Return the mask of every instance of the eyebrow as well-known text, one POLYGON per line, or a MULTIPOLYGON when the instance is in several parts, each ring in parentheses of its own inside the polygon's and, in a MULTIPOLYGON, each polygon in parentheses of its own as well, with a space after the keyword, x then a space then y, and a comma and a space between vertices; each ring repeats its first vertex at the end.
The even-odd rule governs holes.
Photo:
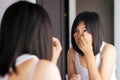
POLYGON ((77 26, 76 29, 83 29, 87 27, 78 28, 77 26))

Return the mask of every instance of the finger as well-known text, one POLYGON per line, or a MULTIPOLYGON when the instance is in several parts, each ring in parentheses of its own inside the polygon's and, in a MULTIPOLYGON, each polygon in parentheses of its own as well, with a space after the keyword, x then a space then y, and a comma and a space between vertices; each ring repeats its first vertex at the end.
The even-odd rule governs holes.
POLYGON ((72 74, 72 77, 80 77, 80 74, 72 74))
POLYGON ((86 41, 86 42, 91 38, 91 34, 89 32, 85 31, 83 34, 84 38, 86 41))
POLYGON ((72 74, 70 80, 80 80, 81 78, 80 74, 72 74))
POLYGON ((59 43, 59 40, 56 38, 54 37, 52 38, 53 42, 53 46, 57 46, 57 43, 59 43))
POLYGON ((81 78, 80 74, 76 74, 76 77, 81 78))
POLYGON ((84 39, 85 37, 86 42, 92 42, 92 36, 89 32, 85 32, 84 35, 84 39))
POLYGON ((71 80, 77 80, 79 78, 73 77, 71 78, 69 79, 71 80))
POLYGON ((56 42, 57 40, 58 39, 54 37, 52 38, 53 42, 56 42))
POLYGON ((53 42, 53 47, 56 47, 60 49, 61 51, 62 49, 62 47, 60 41, 56 38, 54 37, 52 38, 53 42))
POLYGON ((86 31, 86 32, 83 33, 84 36, 90 36, 91 34, 90 33, 86 31))
POLYGON ((81 36, 79 41, 80 45, 84 45, 86 42, 85 37, 83 36, 81 36))

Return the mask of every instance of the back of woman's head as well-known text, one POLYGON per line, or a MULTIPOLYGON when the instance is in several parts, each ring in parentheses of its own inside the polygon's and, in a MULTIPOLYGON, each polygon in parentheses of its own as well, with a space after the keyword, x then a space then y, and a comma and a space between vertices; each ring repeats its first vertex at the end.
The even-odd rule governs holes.
POLYGON ((79 24, 80 22, 84 21, 85 25, 85 26, 87 30, 92 36, 93 43, 92 43, 94 54, 95 55, 99 53, 101 44, 102 44, 103 38, 103 30, 102 25, 99 14, 95 12, 93 12, 85 11, 77 15, 72 26, 72 30, 71 33, 72 31, 71 35, 71 39, 73 47, 80 55, 84 56, 83 52, 79 49, 75 42, 74 35, 75 30, 79 24))
POLYGON ((18 56, 25 53, 29 54, 33 54, 37 56, 41 59, 46 59, 51 60, 52 54, 52 28, 50 20, 48 15, 46 11, 40 6, 36 4, 28 3, 30 2, 21 1, 16 3, 15 3, 8 8, 5 13, 3 17, 1 25, 0 38, 1 39, 0 42, 0 75, 4 75, 9 72, 9 68, 12 67, 15 72, 16 70, 15 65, 15 61, 18 56))

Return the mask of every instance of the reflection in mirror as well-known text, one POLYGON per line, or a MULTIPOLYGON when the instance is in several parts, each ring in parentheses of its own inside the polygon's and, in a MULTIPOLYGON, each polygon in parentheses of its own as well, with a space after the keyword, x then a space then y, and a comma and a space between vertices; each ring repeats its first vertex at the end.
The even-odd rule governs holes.
MULTIPOLYGON (((114 30, 114 27, 113 26, 115 25, 113 23, 114 23, 114 17, 113 14, 114 14, 114 1, 112 0, 109 1, 108 0, 105 0, 103 1, 103 0, 98 0, 96 1, 96 0, 89 1, 89 0, 76 0, 76 2, 75 2, 76 4, 75 4, 76 8, 75 9, 76 10, 76 15, 78 15, 80 13, 84 11, 90 11, 90 12, 95 12, 98 13, 100 15, 101 21, 103 26, 103 31, 104 31, 104 40, 103 41, 107 42, 105 44, 109 46, 112 46, 113 49, 107 49, 109 51, 111 50, 111 52, 104 52, 107 53, 108 55, 107 55, 107 58, 109 56, 110 57, 110 54, 112 54, 112 56, 111 57, 115 57, 112 60, 113 61, 113 65, 112 62, 109 65, 113 66, 113 67, 109 67, 108 72, 107 72, 107 69, 106 72, 105 71, 103 75, 107 75, 105 73, 108 73, 109 72, 109 74, 107 74, 109 76, 110 75, 111 76, 111 73, 112 71, 114 72, 115 71, 115 67, 116 67, 116 52, 114 52, 116 50, 114 49, 115 47, 113 46, 114 45, 114 31, 113 30, 114 30), (108 43, 112 45, 109 45, 107 44, 108 43), (110 73, 109 71, 111 71, 110 73), (110 53, 113 52, 113 53, 110 53)), ((81 42, 77 41, 77 39, 79 40, 79 38, 77 38, 75 39, 76 46, 75 47, 73 46, 73 43, 72 44, 70 43, 70 47, 72 46, 73 48, 70 48, 68 52, 68 78, 70 78, 71 76, 79 77, 79 75, 71 75, 77 72, 76 71, 77 71, 76 66, 74 66, 75 64, 73 66, 71 62, 74 62, 76 60, 77 57, 75 56, 78 55, 75 52, 78 52, 80 54, 79 50, 78 49, 76 49, 76 46, 77 46, 78 48, 81 49, 82 52, 85 54, 85 53, 88 53, 86 51, 84 51, 84 49, 82 49, 83 44, 82 46, 79 44, 81 42), (78 45, 77 42, 78 42, 78 45), (74 48, 74 49, 73 49, 74 48), (73 60, 73 61, 72 61, 73 60), (75 70, 74 70, 75 69, 75 70)), ((86 57, 85 57, 86 55, 84 55, 84 57, 82 55, 79 55, 78 61, 79 60, 79 62, 82 67, 88 68, 89 71, 90 72, 89 68, 90 66, 89 66, 89 61, 87 61, 86 57)), ((82 23, 80 22, 77 27, 81 26, 82 25, 82 26, 86 26, 86 24, 88 25, 87 23, 85 23, 82 25, 82 23)), ((104 77, 100 75, 100 72, 98 72, 99 74, 96 73, 95 75, 97 75, 100 78, 104 77)), ((73 29, 73 26, 72 25, 70 25, 70 30, 73 29)), ((104 64, 103 66, 108 67, 108 65, 107 64, 104 64), (104 65, 107 65, 107 66, 104 65)), ((107 59, 105 58, 105 61, 103 61, 103 63, 107 61, 107 59)), ((97 63, 96 60, 92 60, 95 61, 94 63, 97 63)), ((99 68, 104 71, 105 68, 104 69, 99 68)), ((102 53, 101 55, 104 55, 104 53, 102 53)), ((98 59, 95 57, 93 59, 98 59)), ((102 62, 102 60, 100 59, 100 62, 102 62)), ((70 15, 70 17, 72 16, 73 17, 73 15, 70 15)), ((94 66, 91 67, 95 67, 95 64, 94 64, 94 66)), ((70 9, 70 11, 74 11, 70 9)), ((75 35, 73 36, 74 39, 75 35)), ((72 3, 71 4, 69 3, 70 6, 72 3)), ((70 33, 73 33, 70 31, 70 33)), ((89 77, 89 78, 92 78, 92 77, 89 77)), ((99 46, 100 49, 101 47, 99 46)), ((93 69, 92 71, 95 70, 93 69)), ((107 76, 106 79, 108 78, 107 76)), ((70 19, 72 19, 71 17, 70 19)), ((73 25, 74 23, 72 23, 73 25)), ((86 35, 88 35, 87 33, 86 35)), ((74 40, 72 40, 73 42, 74 40)), ((94 51, 92 51, 94 53, 94 51)), ((93 72, 93 74, 95 73, 93 72)), ((90 75, 91 73, 89 73, 90 75)), ((114 75, 114 77, 116 76, 114 75)), ((113 80, 113 78, 111 78, 113 80)), ((72 20, 69 20, 72 21, 72 20)), ((105 48, 105 47, 102 47, 105 48)), ((100 56, 101 59, 101 56, 100 56)), ((93 34, 92 35, 93 36, 93 34)), ((81 77, 83 77, 81 76, 81 77)), ((84 80, 82 79, 82 80, 84 80)), ((86 80, 88 80, 86 79, 86 80)), ((73 6, 74 7, 74 6, 73 6)), ((92 21, 92 20, 91 21, 92 21)), ((85 21, 84 21, 85 22, 85 21)), ((71 24, 71 23, 70 23, 71 24)), ((77 23, 76 23, 77 24, 77 23)), ((88 31, 89 32, 89 31, 88 31)), ((77 35, 77 34, 76 34, 77 35)), ((71 39, 71 38, 70 39, 71 39)), ((93 39, 93 38, 92 38, 93 39)), ((80 40, 81 40, 81 39, 80 40)), ((71 41, 71 40, 70 41, 71 41)), ((82 41, 81 41, 82 42, 82 41)), ((101 44, 102 45, 102 44, 101 44)), ((93 48, 94 49, 94 48, 93 48)), ((90 56, 90 55, 89 55, 90 56)), ((97 55, 96 55, 97 56, 97 55)), ((106 56, 106 55, 105 55, 106 56)), ((76 62, 75 62, 76 63, 76 62)), ((98 69, 98 68, 97 68, 98 69)), ((84 73, 83 73, 84 74, 84 73)), ((109 77, 110 78, 110 77, 109 77)), ((114 80, 115 80, 115 79, 114 80)))

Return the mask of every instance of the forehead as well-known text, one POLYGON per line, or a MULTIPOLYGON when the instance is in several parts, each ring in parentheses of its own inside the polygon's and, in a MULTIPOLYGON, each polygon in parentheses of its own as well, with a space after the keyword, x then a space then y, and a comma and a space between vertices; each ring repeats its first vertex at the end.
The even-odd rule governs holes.
POLYGON ((85 23, 86 22, 82 21, 78 24, 77 28, 85 28, 85 23))

